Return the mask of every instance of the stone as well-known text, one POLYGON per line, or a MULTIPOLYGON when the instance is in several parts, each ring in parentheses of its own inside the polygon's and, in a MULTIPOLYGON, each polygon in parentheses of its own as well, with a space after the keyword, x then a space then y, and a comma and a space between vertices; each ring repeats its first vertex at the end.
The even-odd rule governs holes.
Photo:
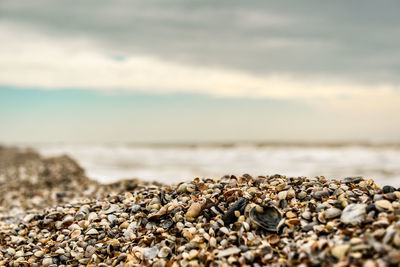
POLYGON ((217 257, 221 258, 222 257, 230 256, 230 255, 239 253, 242 251, 237 247, 232 247, 228 248, 224 250, 219 251, 219 254, 218 252, 217 257))
POLYGON ((192 203, 187 212, 185 216, 189 218, 194 218, 198 216, 200 214, 202 206, 200 203, 192 203))
POLYGON ((341 244, 343 245, 337 245, 333 247, 331 252, 333 256, 340 260, 344 257, 345 257, 350 248, 350 245, 346 244, 341 244))
POLYGON ((86 235, 98 235, 98 231, 96 229, 92 228, 93 229, 89 229, 86 233, 86 235))
POLYGON ((254 252, 248 251, 246 251, 243 255, 247 262, 247 263, 251 263, 253 262, 255 257, 253 253, 254 252))
POLYGON ((375 207, 376 205, 377 210, 384 212, 392 212, 393 210, 393 208, 391 202, 387 200, 379 200, 375 202, 375 207))
POLYGON ((340 219, 342 223, 353 225, 359 225, 366 215, 366 204, 349 204, 343 211, 340 219))
POLYGON ((282 191, 278 193, 278 196, 279 200, 285 200, 287 197, 288 192, 286 191, 282 191))
POLYGON ((332 219, 340 216, 342 212, 340 209, 336 208, 330 208, 326 210, 325 211, 325 218, 328 219, 332 219))
POLYGON ((62 221, 62 225, 64 226, 68 226, 72 224, 74 221, 74 217, 70 216, 72 215, 68 215, 64 217, 62 221))
POLYGON ((347 184, 354 183, 358 183, 364 180, 362 177, 347 177, 343 179, 342 178, 341 183, 347 184))
POLYGON ((307 193, 303 191, 302 191, 298 193, 297 196, 298 199, 301 200, 305 199, 307 197, 307 193))
POLYGON ((153 247, 145 249, 143 254, 144 258, 148 259, 152 259, 156 257, 159 251, 156 247, 153 247))
POLYGON ((382 191, 384 194, 391 193, 397 190, 392 186, 386 185, 382 188, 382 191))
POLYGON ((105 211, 104 210, 104 214, 108 215, 109 214, 116 213, 121 211, 121 207, 120 209, 119 205, 115 204, 111 204, 109 208, 105 211))
POLYGON ((185 183, 183 183, 179 185, 177 189, 177 192, 180 193, 185 193, 187 190, 187 184, 185 183))
POLYGON ((319 190, 321 191, 318 191, 313 194, 314 198, 315 198, 319 200, 320 200, 325 197, 329 197, 329 192, 323 190, 319 190))
POLYGON ((42 261, 42 266, 47 267, 51 265, 52 263, 53 265, 53 261, 52 258, 44 258, 42 261))

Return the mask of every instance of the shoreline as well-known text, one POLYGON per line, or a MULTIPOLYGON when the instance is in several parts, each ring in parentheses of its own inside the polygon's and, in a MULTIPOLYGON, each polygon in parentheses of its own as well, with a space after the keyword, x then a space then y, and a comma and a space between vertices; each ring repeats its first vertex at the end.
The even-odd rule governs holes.
POLYGON ((346 266, 350 264, 366 266, 400 265, 400 189, 387 186, 381 188, 371 179, 349 177, 339 181, 325 178, 289 177, 278 175, 252 177, 246 174, 239 177, 227 175, 217 179, 196 179, 174 185, 144 182, 135 179, 104 185, 89 179, 82 168, 67 156, 44 158, 33 151, 23 151, 13 148, 0 148, 0 183, 2 192, 0 218, 0 265, 28 264, 32 266, 77 266, 81 264, 89 266, 191 266, 270 265, 274 266, 309 265, 346 266))

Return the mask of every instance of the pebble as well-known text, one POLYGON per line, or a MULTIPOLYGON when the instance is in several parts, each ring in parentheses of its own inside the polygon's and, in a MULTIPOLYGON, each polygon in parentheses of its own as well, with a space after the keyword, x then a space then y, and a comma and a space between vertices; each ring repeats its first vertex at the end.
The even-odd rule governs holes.
POLYGON ((159 251, 156 247, 150 247, 152 248, 145 249, 144 253, 143 254, 144 258, 148 259, 152 259, 156 257, 159 251))
POLYGON ((340 218, 341 222, 346 223, 344 224, 359 225, 366 215, 366 205, 364 204, 349 204, 343 211, 340 218))
POLYGON ((229 256, 233 254, 236 254, 242 251, 237 247, 231 247, 224 250, 218 252, 217 257, 224 257, 229 256))
POLYGON ((362 177, 347 177, 341 180, 341 182, 345 184, 356 183, 358 183, 364 180, 362 177))
POLYGON ((389 212, 393 211, 392 203, 387 200, 379 200, 375 202, 375 205, 377 210, 385 212, 389 212))
POLYGON ((321 190, 319 191, 318 191, 313 194, 314 198, 319 199, 317 200, 321 200, 323 198, 329 197, 329 192, 321 190))
POLYGON ((307 193, 303 191, 302 191, 297 194, 297 198, 301 200, 305 199, 307 197, 307 193))
POLYGON ((47 267, 51 265, 52 263, 53 265, 53 261, 52 258, 44 258, 42 262, 42 265, 45 267, 47 267))
POLYGON ((200 214, 202 206, 200 203, 192 203, 187 212, 185 216, 190 218, 194 218, 198 216, 200 214))
POLYGON ((325 211, 325 218, 328 219, 332 219, 340 216, 342 212, 340 209, 336 208, 330 208, 326 210, 325 211))
POLYGON ((289 191, 282 191, 278 193, 278 198, 281 200, 283 200, 287 198, 288 192, 289 191))
POLYGON ((386 185, 382 188, 382 191, 384 194, 391 193, 397 190, 392 186, 386 185))
POLYGON ((350 248, 350 245, 346 244, 341 244, 343 245, 337 245, 332 248, 332 255, 336 257, 336 258, 340 260, 346 255, 350 248))
POLYGON ((89 229, 86 233, 86 235, 98 235, 98 231, 96 229, 92 228, 93 229, 89 229))

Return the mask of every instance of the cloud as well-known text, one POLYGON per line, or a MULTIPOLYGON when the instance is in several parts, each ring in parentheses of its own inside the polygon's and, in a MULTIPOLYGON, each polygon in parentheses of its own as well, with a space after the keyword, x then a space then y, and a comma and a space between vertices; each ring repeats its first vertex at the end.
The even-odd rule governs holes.
POLYGON ((241 70, 171 62, 151 55, 135 54, 124 56, 118 55, 90 40, 82 38, 56 38, 12 24, 3 24, 0 28, 0 84, 21 87, 29 87, 45 89, 82 88, 107 92, 142 92, 156 94, 183 93, 195 93, 223 97, 234 97, 267 98, 316 100, 321 99, 342 99, 344 94, 346 98, 359 97, 373 98, 378 96, 390 99, 398 96, 394 85, 389 84, 369 85, 324 76, 304 77, 281 73, 265 75, 259 75, 241 70))
POLYGON ((384 5, 372 0, 366 0, 362 6, 355 2, 342 1, 330 2, 310 0, 306 4, 301 2, 269 1, 232 1, 222 0, 217 2, 208 0, 198 1, 175 0, 166 2, 161 0, 143 1, 116 0, 111 2, 104 0, 67 1, 40 0, 36 1, 4 0, 0 3, 1 19, 29 25, 58 38, 84 36, 119 52, 130 55, 150 55, 166 61, 192 65, 204 65, 260 74, 286 73, 292 76, 325 75, 374 83, 390 82, 399 83, 400 57, 398 50, 400 43, 400 19, 398 15, 399 1, 386 1, 384 5))

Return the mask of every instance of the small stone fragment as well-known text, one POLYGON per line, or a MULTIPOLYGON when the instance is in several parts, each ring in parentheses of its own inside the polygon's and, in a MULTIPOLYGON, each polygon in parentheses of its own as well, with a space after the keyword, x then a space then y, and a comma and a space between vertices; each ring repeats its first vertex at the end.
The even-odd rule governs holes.
POLYGON ((375 207, 376 205, 377 210, 385 212, 391 212, 393 211, 393 207, 390 201, 386 200, 379 200, 375 202, 375 207))
POLYGON ((343 211, 340 219, 342 223, 354 225, 360 224, 366 215, 366 205, 364 204, 349 204, 343 211))
POLYGON ((346 244, 341 244, 343 245, 337 245, 332 248, 332 255, 336 257, 336 258, 340 260, 346 255, 350 248, 350 245, 346 244))
POLYGON ((345 184, 356 183, 358 183, 364 180, 362 177, 347 177, 341 180, 341 182, 345 184))
POLYGON ((330 208, 326 210, 325 211, 325 218, 328 219, 332 219, 340 216, 342 212, 340 209, 336 208, 330 208))
POLYGON ((218 252, 217 257, 221 258, 222 257, 230 256, 230 255, 239 253, 242 251, 237 247, 231 247, 224 250, 218 252))
POLYGON ((200 214, 202 206, 200 203, 192 203, 187 212, 185 216, 188 218, 194 218, 198 216, 200 214))
POLYGON ((144 258, 148 259, 152 259, 156 257, 158 253, 158 249, 155 247, 150 247, 152 248, 145 249, 144 254, 143 253, 144 258))

